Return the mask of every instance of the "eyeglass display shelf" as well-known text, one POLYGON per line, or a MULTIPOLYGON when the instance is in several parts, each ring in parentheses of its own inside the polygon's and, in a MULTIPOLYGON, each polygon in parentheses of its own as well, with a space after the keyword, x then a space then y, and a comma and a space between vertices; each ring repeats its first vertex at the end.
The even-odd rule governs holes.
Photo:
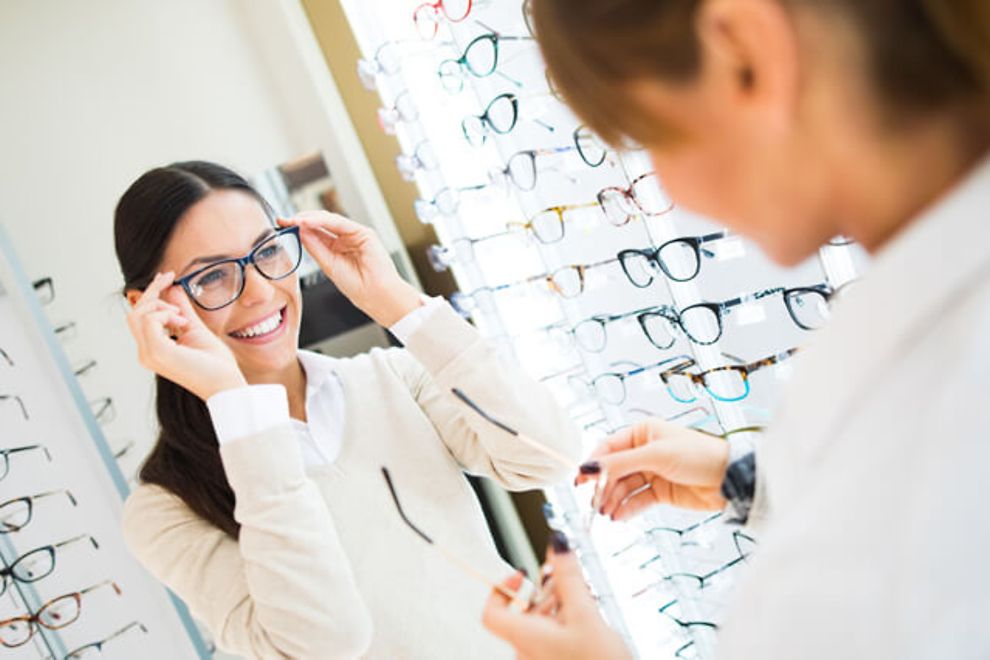
POLYGON ((31 550, 82 536, 81 540, 55 548, 54 571, 33 582, 11 581, 0 600, 0 620, 33 613, 49 600, 110 580, 120 587, 120 594, 111 589, 95 589, 81 597, 79 618, 57 631, 38 626, 30 641, 18 647, 2 649, 4 659, 64 658, 74 649, 112 637, 101 649, 101 657, 151 660, 206 659, 211 655, 185 605, 147 573, 126 548, 121 529, 122 506, 129 488, 53 329, 4 229, 0 224, 0 346, 14 364, 0 360, 0 394, 10 398, 0 398, 0 448, 42 444, 45 450, 19 452, 9 457, 9 473, 0 480, 0 501, 67 489, 74 498, 48 497, 37 500, 28 523, 18 530, 0 535, 0 553, 6 566, 31 550), (115 638, 113 634, 139 622, 115 638), (99 546, 84 542, 90 536, 99 546))

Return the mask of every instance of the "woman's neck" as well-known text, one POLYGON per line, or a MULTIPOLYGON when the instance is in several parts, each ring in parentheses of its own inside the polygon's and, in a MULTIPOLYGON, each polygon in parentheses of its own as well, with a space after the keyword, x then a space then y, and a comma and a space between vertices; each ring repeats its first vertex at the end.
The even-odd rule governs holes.
POLYGON ((960 183, 988 154, 990 139, 987 130, 961 132, 958 121, 931 122, 918 126, 901 137, 881 142, 876 149, 866 149, 856 164, 845 163, 849 184, 842 196, 842 207, 839 216, 841 232, 852 237, 871 253, 876 253, 929 209, 936 205, 960 183))
POLYGON ((281 369, 269 371, 263 373, 245 374, 245 378, 249 384, 281 384, 286 388, 290 417, 306 422, 306 389, 307 381, 305 372, 297 356, 287 366, 281 369))

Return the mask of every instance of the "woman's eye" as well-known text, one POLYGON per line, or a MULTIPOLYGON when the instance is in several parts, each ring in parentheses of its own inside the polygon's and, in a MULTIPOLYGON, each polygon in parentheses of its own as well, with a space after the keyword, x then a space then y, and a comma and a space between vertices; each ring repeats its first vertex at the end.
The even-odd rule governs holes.
POLYGON ((194 286, 200 289, 205 289, 222 285, 227 278, 227 273, 225 269, 215 269, 205 273, 196 279, 194 286))
POLYGON ((256 254, 255 259, 264 261, 273 259, 277 257, 281 251, 281 246, 277 243, 272 243, 274 244, 262 247, 256 254))

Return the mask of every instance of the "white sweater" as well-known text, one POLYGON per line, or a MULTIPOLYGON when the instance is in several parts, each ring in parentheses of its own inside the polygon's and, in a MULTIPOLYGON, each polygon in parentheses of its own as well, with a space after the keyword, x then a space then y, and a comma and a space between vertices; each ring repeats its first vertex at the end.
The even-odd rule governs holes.
POLYGON ((497 556, 479 505, 462 472, 490 477, 513 491, 541 487, 570 475, 562 466, 479 418, 450 394, 450 387, 460 387, 486 409, 522 431, 577 459, 579 433, 546 391, 514 367, 498 359, 492 347, 445 305, 434 310, 410 339, 406 350, 380 350, 338 362, 335 368, 343 385, 347 414, 341 454, 333 464, 305 469, 290 425, 222 445, 221 457, 237 502, 234 516, 242 526, 238 542, 195 515, 177 497, 154 485, 140 485, 125 504, 123 528, 130 549, 146 567, 187 603, 193 615, 211 629, 221 650, 257 658, 509 658, 511 650, 482 629, 479 617, 488 588, 465 576, 403 523, 392 503, 379 468, 388 466, 408 516, 438 543, 498 581, 511 571, 497 556))

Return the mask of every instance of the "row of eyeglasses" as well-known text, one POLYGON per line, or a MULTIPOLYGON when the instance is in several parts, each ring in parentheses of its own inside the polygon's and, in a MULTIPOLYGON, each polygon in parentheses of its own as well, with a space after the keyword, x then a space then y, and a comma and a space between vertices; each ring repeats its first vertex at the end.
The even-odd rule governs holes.
MULTIPOLYGON (((109 589, 119 596, 123 593, 117 583, 111 580, 106 580, 72 592, 61 594, 45 602, 36 610, 0 620, 0 646, 14 648, 26 645, 40 628, 56 631, 66 627, 80 618, 84 597, 104 589, 109 589)), ((100 548, 98 541, 88 533, 34 548, 10 560, 0 553, 0 596, 4 595, 13 583, 30 584, 41 581, 55 572, 58 558, 69 548, 88 543, 94 551, 100 548)), ((73 507, 79 506, 76 497, 67 489, 58 489, 12 498, 0 504, 0 536, 14 534, 26 528, 35 518, 34 514, 39 505, 47 505, 61 499, 73 507)), ((52 454, 44 444, 36 443, 0 448, 0 482, 10 474, 12 459, 35 454, 42 456, 48 462, 52 461, 52 454)), ((99 654, 105 644, 134 630, 148 631, 143 623, 134 621, 102 638, 79 647, 67 653, 64 657, 72 660, 99 654)), ((104 421, 113 409, 112 400, 107 399, 91 402, 92 411, 98 420, 104 421)), ((15 402, 25 422, 31 420, 28 410, 20 395, 0 394, 0 402, 15 402)), ((16 364, 7 351, 0 347, 0 360, 10 368, 16 364)), ((49 279, 40 290, 54 292, 49 279)))
MULTIPOLYGON (((693 634, 702 631, 716 631, 719 625, 715 619, 694 617, 685 613, 689 606, 693 613, 705 608, 701 596, 726 583, 718 581, 747 561, 757 546, 755 538, 743 530, 723 512, 714 512, 694 522, 681 526, 658 524, 639 531, 631 541, 606 554, 606 559, 629 567, 640 584, 628 593, 616 594, 625 598, 640 600, 649 597, 657 601, 656 611, 665 621, 674 626, 673 632, 683 634, 674 655, 679 658, 697 657, 693 634), (706 531, 717 533, 717 527, 731 528, 731 554, 714 562, 702 561, 697 564, 705 568, 667 572, 662 566, 664 554, 657 547, 675 548, 685 554, 694 549, 703 550, 711 544, 701 540, 706 531)), ((564 531, 571 538, 580 538, 590 531, 595 517, 573 511, 565 511, 547 502, 542 509, 549 528, 564 531)), ((577 552, 600 552, 597 548, 578 545, 577 552)), ((759 429, 746 428, 738 432, 753 432, 759 429)))

